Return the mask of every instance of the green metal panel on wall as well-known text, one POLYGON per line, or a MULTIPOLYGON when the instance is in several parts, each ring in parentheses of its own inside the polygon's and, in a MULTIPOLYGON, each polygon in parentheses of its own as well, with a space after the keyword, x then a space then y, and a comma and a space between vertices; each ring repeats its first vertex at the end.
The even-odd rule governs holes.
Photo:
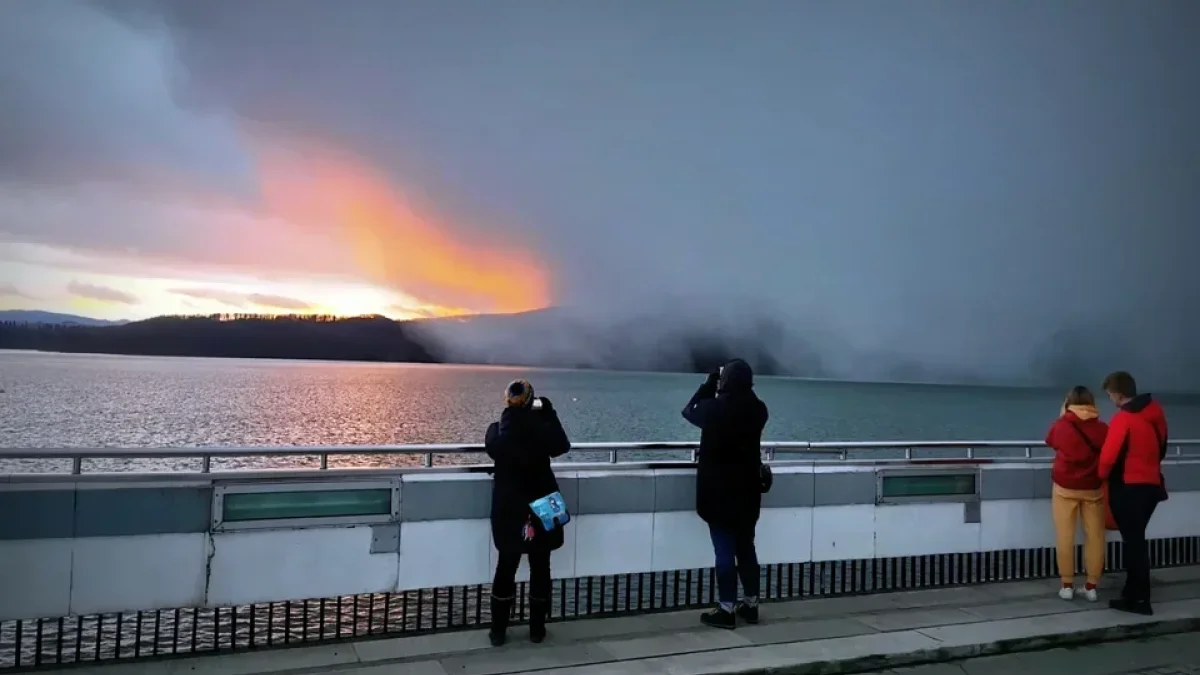
POLYGON ((885 499, 932 497, 968 497, 977 493, 977 474, 973 472, 965 473, 912 474, 899 474, 883 475, 881 485, 880 496, 885 499))
POLYGON ((373 488, 357 490, 344 489, 265 492, 241 492, 224 494, 221 520, 228 523, 274 520, 320 518, 338 518, 362 516, 388 516, 392 510, 392 490, 385 488, 373 488))

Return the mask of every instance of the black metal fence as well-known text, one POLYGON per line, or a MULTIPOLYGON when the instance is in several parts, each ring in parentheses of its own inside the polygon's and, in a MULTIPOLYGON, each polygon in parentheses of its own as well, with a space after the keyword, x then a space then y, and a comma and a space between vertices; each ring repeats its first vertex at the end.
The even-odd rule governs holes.
MULTIPOLYGON (((0 670, 10 671, 175 655, 217 653, 379 636, 405 636, 474 628, 489 622, 489 584, 214 608, 185 608, 0 622, 0 670)), ((1053 547, 974 553, 763 565, 761 575, 762 600, 771 601, 935 588, 991 582, 1052 578, 1058 575, 1053 547)), ((712 568, 555 580, 551 619, 557 621, 685 609, 713 604, 715 600, 715 580, 712 568)), ((1200 564, 1200 536, 1151 540, 1151 563, 1158 568, 1200 564)), ((1108 543, 1106 569, 1123 570, 1121 542, 1108 543)), ((523 622, 526 614, 525 584, 520 584, 515 619, 523 622)), ((1083 551, 1076 551, 1077 568, 1081 563, 1083 551)))

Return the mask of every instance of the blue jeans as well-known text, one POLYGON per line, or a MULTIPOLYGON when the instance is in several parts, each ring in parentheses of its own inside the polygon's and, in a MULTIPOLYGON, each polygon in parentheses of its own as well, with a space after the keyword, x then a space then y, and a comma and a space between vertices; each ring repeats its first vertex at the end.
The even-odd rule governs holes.
POLYGON ((715 566, 719 601, 724 604, 731 604, 737 601, 737 585, 739 577, 746 597, 757 597, 759 593, 759 566, 755 548, 753 528, 745 532, 710 526, 710 533, 714 549, 716 562, 715 566))

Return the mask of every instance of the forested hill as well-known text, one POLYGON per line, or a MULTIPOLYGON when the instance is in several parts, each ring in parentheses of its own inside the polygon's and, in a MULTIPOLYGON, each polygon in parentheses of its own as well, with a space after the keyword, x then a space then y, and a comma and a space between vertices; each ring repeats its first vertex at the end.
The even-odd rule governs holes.
MULTIPOLYGON (((111 326, 0 321, 0 349, 34 350, 55 352, 163 356, 296 359, 428 363, 486 363, 543 367, 593 367, 554 355, 538 355, 528 359, 519 353, 508 359, 484 360, 473 354, 460 354, 447 350, 434 335, 421 329, 421 321, 396 321, 380 316, 341 318, 326 316, 280 316, 239 314, 204 316, 170 316, 111 326)), ((757 357, 753 349, 742 350, 698 336, 693 339, 681 338, 672 353, 647 362, 606 361, 607 370, 639 369, 685 372, 705 372, 735 355, 745 355, 764 375, 774 370, 774 364, 757 357)), ((621 331, 615 330, 595 348, 620 354, 621 331)))
POLYGON ((319 316, 217 315, 193 317, 161 317, 115 326, 89 326, 18 322, 0 322, 0 348, 63 352, 138 355, 411 362, 437 362, 428 350, 411 336, 411 325, 381 317, 338 318, 319 316))

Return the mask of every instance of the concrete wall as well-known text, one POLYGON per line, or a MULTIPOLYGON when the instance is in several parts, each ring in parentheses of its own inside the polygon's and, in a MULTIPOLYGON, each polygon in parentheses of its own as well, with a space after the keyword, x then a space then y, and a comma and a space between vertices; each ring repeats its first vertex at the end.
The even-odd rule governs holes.
MULTIPOLYGON (((430 471, 391 476, 400 486, 399 544, 387 552, 372 553, 372 539, 390 526, 355 525, 213 531, 212 492, 229 478, 216 476, 192 482, 46 483, 0 482, 0 619, 47 617, 115 611, 239 604, 490 582, 495 561, 488 520, 491 480, 486 474, 430 471)), ((757 535, 762 563, 822 561, 1044 547, 1054 542, 1049 509, 1049 467, 1043 463, 982 464, 978 511, 959 502, 876 504, 876 466, 827 463, 777 465, 775 487, 766 497, 757 535)), ((560 472, 560 483, 573 515, 564 546, 552 559, 556 578, 709 567, 713 563, 707 528, 694 514, 694 473, 689 469, 615 470, 560 472)), ((1150 526, 1151 538, 1200 536, 1200 460, 1174 460, 1164 468, 1172 498, 1160 506, 1150 526)))

